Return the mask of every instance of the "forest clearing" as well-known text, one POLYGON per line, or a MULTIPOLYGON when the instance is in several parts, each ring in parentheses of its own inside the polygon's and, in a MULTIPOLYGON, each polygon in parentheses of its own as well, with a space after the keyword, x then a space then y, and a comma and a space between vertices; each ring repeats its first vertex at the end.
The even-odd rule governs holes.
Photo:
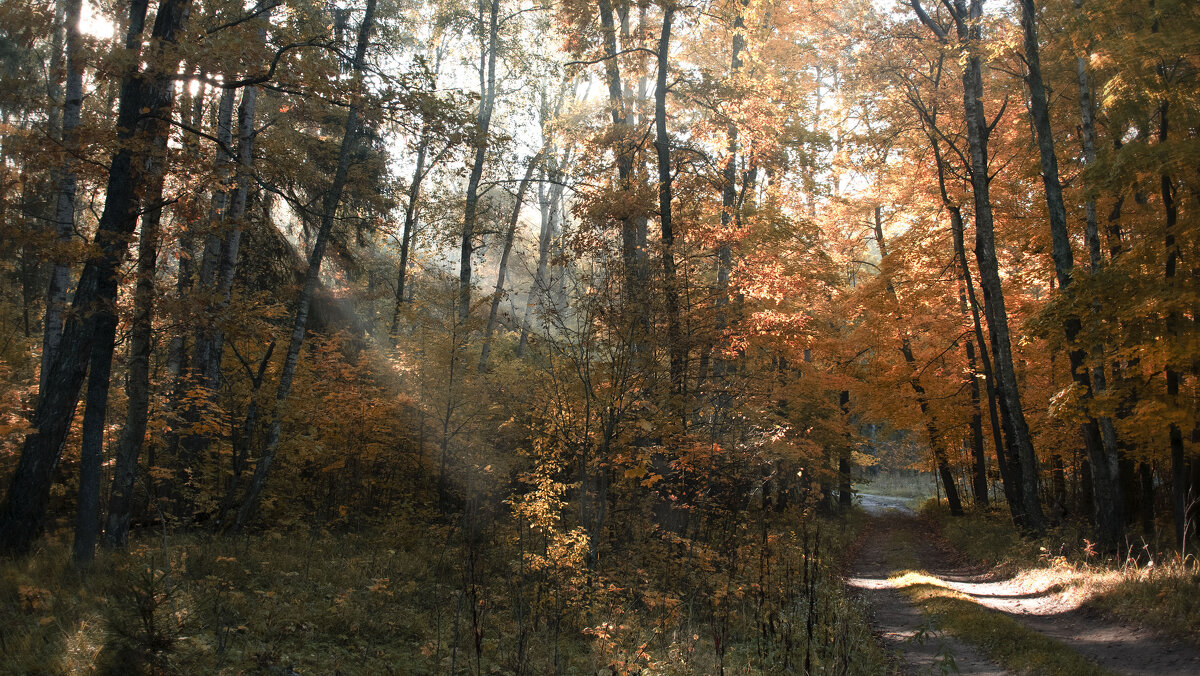
POLYGON ((1183 0, 0 0, 0 674, 574 674, 1156 674, 1200 674, 1200 3, 1183 0))

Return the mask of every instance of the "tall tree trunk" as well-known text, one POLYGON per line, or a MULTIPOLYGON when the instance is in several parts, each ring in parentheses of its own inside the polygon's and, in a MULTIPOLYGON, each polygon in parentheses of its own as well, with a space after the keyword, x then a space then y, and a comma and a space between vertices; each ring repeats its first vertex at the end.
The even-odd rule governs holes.
MULTIPOLYGON (((605 59, 605 78, 608 89, 610 113, 615 140, 614 152, 620 187, 627 192, 632 191, 634 156, 636 150, 632 140, 628 138, 629 126, 618 61, 617 34, 611 0, 598 0, 598 5, 605 59)), ((632 328, 644 331, 648 318, 639 283, 644 277, 644 265, 640 259, 641 245, 645 235, 639 235, 639 215, 624 213, 619 218, 621 231, 624 292, 629 304, 633 309, 632 328)), ((641 342, 637 339, 634 346, 641 342)))
MULTIPOLYGON (((193 256, 195 247, 194 234, 190 223, 182 223, 178 244, 176 291, 177 298, 181 301, 186 301, 192 289, 194 273, 193 256)), ((187 341, 187 332, 180 330, 173 335, 169 344, 167 361, 168 369, 174 380, 170 402, 172 410, 176 409, 185 388, 183 377, 188 365, 189 357, 187 341)), ((191 111, 190 124, 193 128, 200 129, 203 118, 206 86, 200 81, 196 94, 191 98, 191 111)), ((200 138, 190 136, 185 138, 184 144, 185 150, 194 160, 199 161, 200 153, 200 138)), ((197 78, 203 80, 206 72, 200 67, 196 72, 197 78)), ((180 323, 189 326, 191 322, 185 319, 180 323)), ((177 441, 177 436, 172 435, 171 439, 177 441)))
POLYGON ((684 379, 685 361, 687 351, 682 341, 676 265, 674 250, 675 240, 671 209, 672 195, 672 179, 670 159, 670 138, 667 130, 666 111, 667 79, 669 68, 669 54, 671 30, 675 11, 674 4, 667 4, 663 9, 662 29, 657 51, 658 63, 655 96, 655 115, 659 205, 662 245, 662 258, 664 273, 664 296, 668 327, 667 337, 669 354, 672 391, 676 394, 683 394, 685 383, 684 379))
POLYGON ((480 72, 480 92, 481 96, 476 118, 474 157, 466 191, 464 217, 460 248, 460 268, 457 306, 459 322, 464 323, 469 318, 472 280, 472 259, 479 186, 489 144, 489 133, 495 98, 495 75, 498 45, 498 22, 499 0, 491 0, 486 45, 481 55, 480 72))
MULTIPOLYGON (((158 128, 156 116, 142 114, 143 107, 159 113, 170 109, 174 91, 172 79, 178 66, 164 55, 187 19, 189 0, 164 0, 157 13, 151 43, 159 46, 146 72, 127 75, 122 84, 117 121, 118 137, 126 142, 110 161, 105 204, 94 239, 98 249, 84 265, 71 307, 76 310, 65 320, 61 340, 48 369, 48 387, 39 401, 33 417, 34 431, 27 436, 0 515, 0 553, 25 554, 42 527, 52 479, 88 367, 87 360, 111 324, 115 328, 116 272, 127 250, 127 239, 136 227, 139 197, 146 179, 141 170, 144 155, 153 144, 152 132, 158 128)), ((147 0, 130 0, 130 36, 126 42, 126 50, 138 50, 147 0)))
MULTIPOLYGON (((1100 543, 1105 549, 1114 550, 1122 538, 1124 529, 1123 502, 1120 493, 1115 433, 1110 420, 1102 437, 1100 424, 1088 409, 1092 396, 1092 377, 1085 364, 1086 352, 1075 343, 1083 325, 1077 314, 1071 313, 1063 321, 1072 378, 1079 391, 1081 412, 1084 416, 1081 431, 1091 464, 1094 484, 1095 515, 1100 543)), ((1072 280, 1074 262, 1066 220, 1066 213, 1049 115, 1049 106, 1041 72, 1037 28, 1037 15, 1034 0, 1019 0, 1030 98, 1030 111, 1038 145, 1052 241, 1052 251, 1060 293, 1067 293, 1072 280)))
MULTIPOLYGON (((927 393, 920 381, 916 366, 916 361, 909 337, 904 331, 900 330, 901 352, 911 371, 908 382, 916 398, 922 416, 937 469, 946 491, 948 502, 952 516, 960 516, 964 514, 958 490, 949 463, 944 444, 932 411, 929 406, 927 393)), ((887 247, 882 225, 882 209, 877 206, 874 210, 874 230, 876 241, 880 251, 882 269, 887 256, 887 247)), ((889 297, 898 312, 901 306, 896 289, 889 276, 885 284, 889 297)))
POLYGON ((351 96, 335 172, 324 198, 321 220, 310 257, 303 287, 298 300, 288 349, 275 396, 275 409, 272 413, 265 444, 232 528, 234 532, 240 531, 252 516, 275 456, 281 435, 283 409, 289 397, 306 329, 311 302, 319 281, 320 267, 344 189, 351 161, 357 151, 359 131, 360 101, 365 57, 375 16, 376 0, 367 0, 364 16, 358 30, 356 50, 353 61, 354 90, 351 96))
POLYGON ((394 312, 390 332, 394 340, 398 333, 401 311, 405 298, 410 250, 410 244, 414 237, 417 221, 417 203, 420 192, 420 188, 425 172, 424 167, 430 139, 428 131, 424 129, 417 149, 416 164, 409 187, 402 233, 400 258, 395 297, 394 312))
MULTIPOLYGON (((986 507, 988 502, 987 462, 982 429, 981 401, 979 381, 981 375, 977 363, 974 340, 969 337, 965 340, 965 349, 968 365, 970 382, 968 387, 971 401, 971 412, 969 427, 971 434, 970 444, 973 458, 972 485, 976 505, 986 507)), ((960 290, 960 308, 964 316, 967 314, 967 302, 965 287, 960 290)))
MULTIPOLYGON (((975 250, 983 293, 998 394, 1003 403, 1003 422, 1009 443, 1020 463, 1022 500, 1025 525, 1029 531, 1042 532, 1046 525, 1039 498, 1038 462, 1023 409, 1014 364, 1009 327, 996 251, 992 206, 990 201, 988 143, 990 130, 984 108, 980 41, 983 0, 949 0, 946 4, 952 11, 958 45, 963 57, 963 104, 967 127, 971 182, 976 219, 976 235, 975 250)), ((951 42, 948 33, 926 13, 918 0, 909 0, 920 20, 944 43, 951 42)))
POLYGON ((1022 497, 1020 468, 1017 459, 1005 443, 1001 418, 1003 407, 995 388, 995 379, 980 316, 979 305, 974 292, 974 284, 966 255, 964 227, 961 211, 957 206, 951 206, 950 211, 955 250, 965 289, 979 358, 981 364, 988 406, 989 424, 1005 495, 1015 525, 1024 528, 1024 505, 1022 497))
POLYGON ((195 431, 205 409, 213 404, 218 370, 212 370, 212 355, 216 318, 216 276, 224 240, 225 218, 231 191, 227 187, 234 170, 231 152, 233 144, 233 114, 236 98, 236 88, 224 88, 217 107, 215 137, 217 149, 214 170, 217 180, 211 198, 202 251, 195 284, 201 309, 198 316, 193 339, 193 350, 190 361, 191 373, 180 382, 191 391, 205 392, 205 396, 196 398, 189 395, 182 415, 183 435, 173 435, 169 443, 175 463, 175 478, 171 491, 176 517, 191 520, 192 502, 189 493, 193 491, 192 476, 208 443, 208 433, 195 431))
POLYGON ((83 92, 82 77, 83 71, 82 39, 80 26, 81 12, 81 0, 64 0, 64 19, 66 31, 66 43, 65 62, 66 66, 65 89, 61 118, 61 140, 64 152, 64 161, 57 171, 57 191, 54 218, 58 247, 56 251, 46 298, 45 318, 43 324, 43 345, 40 374, 39 393, 47 391, 50 365, 56 353, 63 329, 63 318, 70 273, 66 250, 74 231, 75 200, 77 179, 74 169, 74 155, 78 147, 77 128, 80 120, 83 92))
POLYGON ((486 372, 491 349, 493 335, 504 286, 508 262, 514 239, 525 194, 534 171, 540 163, 544 150, 541 150, 530 159, 524 175, 519 184, 513 209, 505 236, 501 259, 499 263, 497 280, 490 306, 478 368, 480 373, 486 372))
POLYGON ((137 276, 135 285, 126 388, 127 398, 126 418, 118 440, 108 504, 104 544, 110 547, 123 547, 127 543, 138 457, 144 442, 148 419, 150 399, 150 357, 152 349, 152 325, 160 224, 163 207, 163 194, 166 167, 167 137, 165 133, 155 142, 156 154, 147 160, 146 173, 152 177, 146 200, 148 206, 142 216, 137 259, 137 276))
MULTIPOLYGON (((839 483, 838 491, 839 497, 839 506, 842 511, 848 510, 852 506, 851 437, 849 430, 845 436, 845 441, 839 451, 838 467, 839 483)), ((850 425, 849 390, 842 390, 839 395, 839 405, 848 430, 850 425)))
POLYGON ((222 91, 218 109, 216 135, 217 151, 215 171, 217 178, 217 187, 212 196, 209 221, 198 277, 198 284, 205 297, 206 316, 197 329, 194 344, 193 364, 197 377, 196 385, 211 389, 215 386, 215 373, 212 367, 212 353, 217 340, 216 336, 215 315, 219 302, 217 298, 217 271, 222 263, 222 253, 226 246, 227 216, 232 190, 226 188, 235 169, 234 158, 229 154, 233 144, 233 112, 237 89, 227 88, 222 91))
MULTIPOLYGON (((1168 426, 1168 435, 1172 481, 1172 506, 1176 544, 1182 549, 1186 541, 1189 528, 1187 517, 1187 499, 1188 477, 1182 430, 1173 419, 1168 426)), ((1173 180, 1169 174, 1163 173, 1160 178, 1161 194, 1165 220, 1165 233, 1164 246, 1166 254, 1165 273, 1166 284, 1173 292, 1177 284, 1176 278, 1180 249, 1176 239, 1177 233, 1178 211, 1173 180)), ((1181 372, 1173 359, 1169 359, 1165 369, 1167 405, 1173 411, 1180 409, 1181 372)), ((1181 315, 1176 309, 1168 311, 1166 322, 1167 336, 1173 349, 1180 341, 1181 315)), ((1158 140, 1160 144, 1166 143, 1169 136, 1169 105, 1164 99, 1159 106, 1160 122, 1158 140)))
MULTIPOLYGON (((980 316, 980 306, 975 293, 974 284, 965 246, 965 224, 960 206, 951 200, 946 185, 947 164, 940 150, 940 136, 937 130, 937 109, 928 110, 918 103, 913 103, 927 126, 926 132, 934 155, 939 190, 943 207, 949 212, 954 252, 970 313, 987 398, 990 428, 1005 497, 1014 523, 1020 530, 1025 528, 1024 506, 1019 459, 1001 419, 1005 415, 1005 401, 998 396, 992 363, 980 316)), ((940 84, 941 68, 940 62, 934 84, 940 84)))
MULTIPOLYGON (((1134 464, 1129 458, 1129 439, 1117 441, 1114 420, 1108 416, 1100 416, 1098 420, 1102 438, 1106 443, 1111 439, 1116 445, 1116 462, 1114 474, 1111 478, 1119 484, 1123 512, 1126 523, 1131 520, 1138 505, 1139 488, 1136 483, 1134 464)), ((1076 74, 1079 93, 1081 142, 1085 167, 1093 166, 1096 159, 1094 111, 1086 59, 1080 56, 1076 61, 1076 74)), ((1088 249, 1090 270, 1094 274, 1105 265, 1100 237, 1096 200, 1090 195, 1085 204, 1085 239, 1088 249)), ((1092 386, 1097 393, 1108 389, 1105 367, 1106 359, 1104 345, 1098 341, 1092 345, 1092 386)), ((1120 232, 1119 219, 1123 197, 1119 197, 1110 216, 1109 236, 1117 238, 1111 254, 1114 259, 1120 254, 1120 232)), ((1104 309, 1099 300, 1092 303, 1093 321, 1099 324, 1103 321, 1104 309)), ((1121 378, 1121 371, 1114 363, 1113 375, 1116 380, 1121 378)), ((1153 503, 1145 506, 1153 512, 1153 503)))
MULTIPOLYGON (((728 328, 729 282, 732 265, 732 252, 729 240, 732 227, 739 220, 734 216, 740 206, 737 182, 738 140, 738 126, 731 119, 726 126, 726 152, 725 165, 722 169, 722 185, 720 222, 722 227, 721 240, 717 250, 717 270, 715 306, 716 311, 715 324, 717 339, 724 342, 724 334, 728 328)), ((749 0, 737 0, 733 28, 730 64, 730 76, 735 78, 743 66, 742 53, 745 46, 745 22, 744 13, 749 0)), ((713 363, 713 376, 719 381, 723 379, 727 371, 726 360, 717 355, 713 363)), ((722 391, 715 405, 723 409, 728 406, 728 394, 722 391)), ((707 369, 703 364, 700 369, 702 376, 707 369)), ((713 351, 711 346, 703 357, 708 358, 708 353, 713 351)))
MULTIPOLYGON (((99 526, 101 473, 103 458, 103 442, 116 329, 116 316, 114 312, 102 312, 94 325, 96 335, 91 345, 88 384, 82 425, 78 497, 72 558, 75 566, 85 567, 93 561, 99 526)), ((112 292, 115 298, 117 282, 114 276, 112 292)))
MULTIPOLYGON (((242 88, 241 99, 237 108, 237 142, 233 157, 219 151, 217 173, 224 176, 223 184, 234 178, 232 189, 213 196, 212 225, 217 230, 208 234, 198 282, 204 292, 207 309, 205 320, 197 329, 194 341, 193 367, 196 379, 195 385, 209 397, 209 405, 215 405, 216 391, 220 384, 225 336, 223 324, 231 300, 252 178, 256 113, 259 87, 251 85, 242 88)), ((234 90, 230 88, 223 92, 218 114, 218 138, 228 147, 232 146, 233 132, 231 103, 234 90)), ((186 466, 198 464, 212 440, 210 434, 197 434, 189 432, 182 444, 186 466)), ((256 38, 260 45, 265 44, 267 23, 270 19, 270 8, 264 6, 264 0, 259 2, 260 22, 256 38)), ((194 408, 188 413, 194 416, 201 411, 194 408)))
POLYGON ((557 235, 562 217, 562 196, 564 191, 561 166, 569 164, 571 152, 567 151, 560 163, 553 155, 553 151, 543 175, 551 184, 544 195, 539 188, 539 199, 542 209, 542 223, 539 235, 538 260, 532 287, 528 296, 521 325, 521 335, 516 351, 517 359, 522 358, 527 347, 531 316, 534 306, 539 303, 540 299, 549 295, 551 286, 549 261, 552 244, 557 235))

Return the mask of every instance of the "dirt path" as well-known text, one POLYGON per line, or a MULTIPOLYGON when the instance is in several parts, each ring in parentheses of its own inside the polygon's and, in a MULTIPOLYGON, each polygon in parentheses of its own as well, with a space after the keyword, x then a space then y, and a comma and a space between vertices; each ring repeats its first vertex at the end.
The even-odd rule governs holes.
POLYGON ((875 625, 886 645, 900 652, 908 672, 939 672, 938 648, 944 643, 962 674, 1001 674, 1007 672, 988 661, 980 652, 953 637, 935 635, 922 646, 912 639, 929 620, 889 583, 889 561, 917 558, 925 569, 940 580, 941 585, 965 595, 982 606, 1015 619, 1027 627, 1065 645, 1110 672, 1140 676, 1180 676, 1200 674, 1200 652, 1190 646, 1166 640, 1145 629, 1116 624, 1082 610, 1079 595, 1044 577, 997 579, 989 571, 969 568, 955 562, 958 557, 898 500, 864 494, 860 503, 875 518, 848 584, 859 589, 873 609, 875 625), (905 531, 912 535, 904 537, 893 537, 905 531))
POLYGON ((879 504, 868 507, 868 499, 862 500, 869 513, 878 514, 858 554, 852 577, 845 581, 859 592, 871 608, 871 621, 885 648, 897 654, 901 662, 900 671, 904 674, 925 674, 958 673, 979 676, 996 676, 1010 673, 989 660, 977 649, 938 629, 927 615, 910 603, 887 579, 893 571, 888 562, 903 554, 899 540, 890 536, 889 530, 915 520, 910 510, 898 508, 885 497, 879 504))

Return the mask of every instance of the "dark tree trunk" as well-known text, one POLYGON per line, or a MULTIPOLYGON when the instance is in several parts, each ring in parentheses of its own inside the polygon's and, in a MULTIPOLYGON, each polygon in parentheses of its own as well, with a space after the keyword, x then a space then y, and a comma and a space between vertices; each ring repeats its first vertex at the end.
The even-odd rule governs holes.
POLYGON ((486 159, 489 142, 489 132, 495 99, 495 75, 498 46, 498 22, 499 0, 491 0, 486 47, 481 55, 480 72, 480 101, 476 119, 474 159, 466 190, 464 217, 461 237, 459 285, 457 305, 459 321, 464 322, 469 318, 472 280, 472 259, 478 198, 478 189, 486 159))
MULTIPOLYGON (((851 441, 851 436, 848 432, 839 454, 838 472, 839 476, 839 506, 842 511, 846 511, 852 506, 851 441)), ((850 424, 849 391, 841 390, 839 397, 839 403, 845 423, 848 428, 850 424)))
POLYGON ((152 347, 152 325, 160 224, 163 207, 163 194, 167 145, 166 129, 156 141, 154 157, 147 160, 146 173, 152 177, 146 200, 149 205, 142 216, 137 261, 137 267, 126 386, 127 400, 126 418, 118 440, 108 504, 104 545, 111 547, 123 547, 127 543, 138 458, 145 438, 150 405, 150 358, 152 347))
MULTIPOLYGON (((116 317, 114 312, 104 312, 95 324, 96 334, 91 347, 88 383, 82 429, 80 455, 79 486, 72 560, 75 566, 86 567, 94 558, 99 526, 101 473, 103 460, 103 442, 116 329, 116 317)), ((111 283, 112 289, 104 292, 116 294, 117 281, 114 275, 111 283)), ((102 282, 101 286, 108 287, 108 282, 102 282)))
POLYGON ((965 224, 960 207, 951 201, 945 185, 945 165, 937 138, 931 135, 930 139, 938 171, 938 182, 943 204, 950 214, 952 236, 956 259, 965 291, 983 375, 988 406, 990 428, 1005 496, 1014 524, 1019 528, 1025 528, 1024 506, 1021 487, 1021 474, 1018 459, 1009 442, 1004 437, 1001 417, 1004 413, 1004 402, 997 396, 994 374, 982 325, 979 307, 965 246, 965 224))
MULTIPOLYGON (((976 219, 976 237, 975 250, 983 293, 998 393, 1001 402, 1006 436, 1020 465, 1022 510, 1026 529, 1035 532, 1045 530, 1045 521, 1039 498, 1038 462, 1023 409, 1015 369, 1007 314, 996 252, 992 206, 990 202, 988 140, 991 132, 984 109, 980 42, 983 0, 954 0, 945 4, 951 8, 959 47, 963 55, 963 101, 970 161, 970 175, 976 219)), ((918 0, 909 0, 921 21, 944 43, 950 43, 949 33, 926 14, 918 0)))
MULTIPOLYGON (((1076 344, 1082 325, 1080 318, 1072 312, 1063 321, 1072 378, 1080 392, 1081 412, 1085 417, 1081 430, 1092 468, 1096 512, 1095 516, 1100 544, 1107 550, 1115 549, 1123 536, 1124 521, 1118 476, 1116 438, 1110 420, 1102 436, 1101 425, 1088 409, 1092 396, 1092 377, 1085 364, 1086 352, 1076 344)), ((1039 150, 1043 183, 1049 215, 1053 256, 1060 293, 1067 293, 1072 280, 1074 264, 1050 119, 1048 102, 1040 66, 1035 0, 1020 0, 1028 83, 1031 97, 1030 110, 1039 150)))
POLYGON ((367 0, 364 16, 359 27, 353 65, 355 88, 348 110, 335 173, 324 197, 321 221, 313 246, 301 293, 298 299, 288 349, 275 396, 275 409, 272 413, 264 448, 243 498, 232 531, 237 532, 246 525, 255 510, 280 441, 283 410, 289 396, 306 330, 311 303, 319 281, 320 267, 344 189, 351 161, 358 146, 360 106, 359 100, 366 53, 374 20, 376 0, 367 0))
MULTIPOLYGON (((900 334, 901 343, 900 350, 911 371, 908 381, 917 401, 927 433, 937 469, 945 488, 951 515, 960 516, 964 514, 959 493, 951 470, 943 441, 932 412, 929 407, 927 393, 920 381, 916 366, 916 360, 908 335, 901 329, 900 334)), ((887 246, 883 231, 881 207, 876 206, 874 212, 874 233, 880 252, 882 269, 887 256, 887 246)), ((898 311, 901 307, 896 288, 889 277, 886 282, 886 288, 890 299, 898 311)))
POLYGON ((411 243, 415 237, 415 231, 417 223, 417 203, 420 193, 420 188, 425 172, 424 168, 429 142, 429 133, 424 131, 417 149, 416 164, 409 187, 401 240, 401 250, 395 297, 394 312, 390 332, 394 339, 398 332, 402 306, 405 301, 406 286, 408 281, 408 268, 411 243))
MULTIPOLYGON (((974 341, 968 337, 965 342, 965 348, 970 374, 969 390, 971 403, 971 415, 969 423, 971 434, 971 448, 973 460, 972 485, 976 505, 986 507, 988 503, 987 460, 984 445, 980 404, 979 370, 977 366, 974 341)), ((966 294, 965 289, 960 292, 960 304, 964 313, 966 312, 966 294)))
POLYGON ((1149 463, 1139 463, 1139 472, 1141 495, 1141 514, 1143 534, 1148 542, 1155 542, 1156 530, 1154 508, 1154 495, 1155 497, 1153 470, 1149 463))
MULTIPOLYGON (((48 389, 41 396, 33 418, 34 431, 27 436, 0 515, 0 553, 25 554, 42 527, 52 479, 80 392, 94 344, 105 332, 105 321, 115 321, 116 272, 127 250, 127 240, 136 227, 140 193, 146 179, 140 171, 143 160, 132 149, 138 146, 144 154, 152 144, 149 131, 156 127, 156 118, 142 113, 143 107, 158 112, 169 110, 174 93, 172 78, 177 66, 163 61, 163 48, 150 60, 156 70, 127 76, 122 83, 117 121, 118 137, 127 142, 110 161, 105 204, 94 239, 98 249, 85 264, 71 305, 75 311, 65 320, 61 341, 48 370, 48 389)), ((163 0, 153 30, 153 43, 160 45, 172 44, 187 18, 189 0, 163 0)), ((127 50, 138 49, 147 1, 133 0, 130 6, 130 36, 126 43, 127 50)))
MULTIPOLYGON (((1172 507, 1176 544, 1182 549, 1187 539, 1189 527, 1187 518, 1188 476, 1182 430, 1176 422, 1171 421, 1168 426, 1168 435, 1172 484, 1172 507)), ((1178 210, 1175 200, 1175 187, 1171 177, 1164 173, 1160 178, 1161 194, 1165 219, 1165 233, 1164 247, 1166 251, 1165 277, 1167 286, 1173 288, 1177 285, 1176 276, 1180 252, 1176 237, 1178 210)), ((1169 361, 1165 369, 1167 405, 1172 409, 1179 409, 1181 375, 1178 365, 1169 361)), ((1177 345, 1180 339, 1181 316, 1178 311, 1173 309, 1168 314, 1166 321, 1167 336, 1172 345, 1177 345)), ((1164 100, 1159 107, 1160 123, 1158 139, 1160 144, 1167 143, 1169 131, 1169 106, 1164 100)))
POLYGON ((666 111, 667 82, 670 39, 675 9, 673 4, 667 4, 663 10, 662 30, 658 46, 658 64, 655 97, 655 115, 659 205, 662 245, 662 258, 664 273, 664 296, 668 327, 667 333, 672 391, 676 394, 682 394, 685 387, 684 377, 686 350, 682 340, 676 265, 674 250, 675 240, 671 209, 672 195, 672 179, 670 157, 670 138, 667 130, 666 111))
MULTIPOLYGON (((620 186, 626 192, 632 191, 634 156, 636 150, 631 139, 627 138, 629 132, 622 87, 622 81, 618 61, 617 35, 611 0, 597 0, 605 58, 605 73, 613 132, 616 139, 614 151, 620 186)), ((644 217, 626 212, 619 217, 622 242, 622 258, 624 277, 624 292, 633 313, 631 325, 636 331, 640 328, 644 334, 648 319, 639 282, 645 275, 640 244, 645 240, 644 233, 639 234, 639 222, 644 229, 644 217)), ((641 340, 635 339, 635 347, 641 340)))
MULTIPOLYGON (((739 220, 736 215, 740 208, 737 182, 738 142, 738 127, 732 119, 726 126, 726 156, 722 173, 721 214, 722 238, 717 250, 715 339, 723 343, 729 324, 729 282, 732 266, 732 251, 729 239, 732 235, 731 229, 739 220)), ((749 0, 738 0, 733 26, 730 66, 730 75, 734 76, 743 68, 742 52, 745 46, 745 24, 744 13, 749 0)), ((728 367, 726 360, 718 354, 713 360, 713 375, 720 391, 714 403, 718 409, 729 408, 729 396, 721 382, 727 373, 728 367)), ((705 361, 710 358, 709 354, 715 351, 710 345, 702 357, 705 361)), ((699 376, 703 378, 708 366, 702 362, 699 376)))
POLYGON ((214 171, 217 181, 211 200, 196 285, 199 297, 192 300, 200 306, 193 341, 193 350, 190 361, 191 373, 180 381, 188 390, 187 403, 182 412, 183 435, 171 435, 170 448, 175 464, 175 477, 170 492, 174 500, 174 514, 182 520, 192 519, 192 476, 209 441, 209 433, 194 431, 207 407, 211 406, 215 398, 216 377, 220 371, 212 369, 212 353, 215 342, 216 316, 215 282, 223 244, 224 219, 230 196, 227 186, 233 171, 232 158, 229 153, 233 145, 233 113, 237 89, 227 88, 222 91, 217 108, 215 136, 217 150, 214 171), (204 397, 193 397, 190 392, 204 392, 204 397))

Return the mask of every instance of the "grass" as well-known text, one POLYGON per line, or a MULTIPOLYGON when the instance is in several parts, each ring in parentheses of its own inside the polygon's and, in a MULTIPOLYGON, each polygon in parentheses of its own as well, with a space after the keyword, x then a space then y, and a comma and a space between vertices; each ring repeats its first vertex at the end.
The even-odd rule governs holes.
MULTIPOLYGON (((983 607, 965 595, 942 586, 941 581, 920 569, 913 555, 899 556, 889 562, 896 570, 888 580, 918 607, 933 616, 938 626, 961 639, 979 647, 995 662, 1016 673, 1043 674, 1050 676, 1095 676, 1110 674, 1063 644, 1026 627, 1010 617, 983 607)), ((911 539, 910 531, 893 532, 890 537, 911 539)), ((912 552, 914 547, 906 544, 901 551, 912 552)))
POLYGON ((934 480, 932 474, 925 472, 919 472, 908 470, 893 470, 889 471, 881 471, 874 476, 862 478, 855 483, 856 490, 875 495, 903 498, 914 500, 923 500, 934 496, 934 480))
POLYGON ((1092 607, 1128 622, 1144 624, 1162 633, 1184 639, 1200 647, 1200 563, 1192 556, 1186 560, 1169 560, 1164 564, 1149 566, 1129 566, 1092 572, 1096 591, 1087 603, 1092 607))
POLYGON ((1046 578, 1069 589, 1082 604, 1118 620, 1148 627, 1200 647, 1200 563, 1195 556, 1180 557, 1177 552, 1162 552, 1151 555, 1147 550, 1127 552, 1124 561, 1097 555, 1081 530, 1070 525, 1053 528, 1040 538, 1023 539, 1017 534, 1007 513, 1001 510, 969 511, 965 517, 953 518, 945 510, 929 503, 921 509, 922 516, 933 522, 945 539, 957 550, 973 561, 988 564, 1009 575, 1046 578))
POLYGON ((1013 672, 1059 676, 1094 675, 1109 673, 1062 644, 1024 626, 1011 618, 979 606, 967 597, 925 580, 933 580, 919 572, 905 571, 892 579, 903 593, 920 607, 936 616, 944 629, 978 646, 992 659, 1013 672))

